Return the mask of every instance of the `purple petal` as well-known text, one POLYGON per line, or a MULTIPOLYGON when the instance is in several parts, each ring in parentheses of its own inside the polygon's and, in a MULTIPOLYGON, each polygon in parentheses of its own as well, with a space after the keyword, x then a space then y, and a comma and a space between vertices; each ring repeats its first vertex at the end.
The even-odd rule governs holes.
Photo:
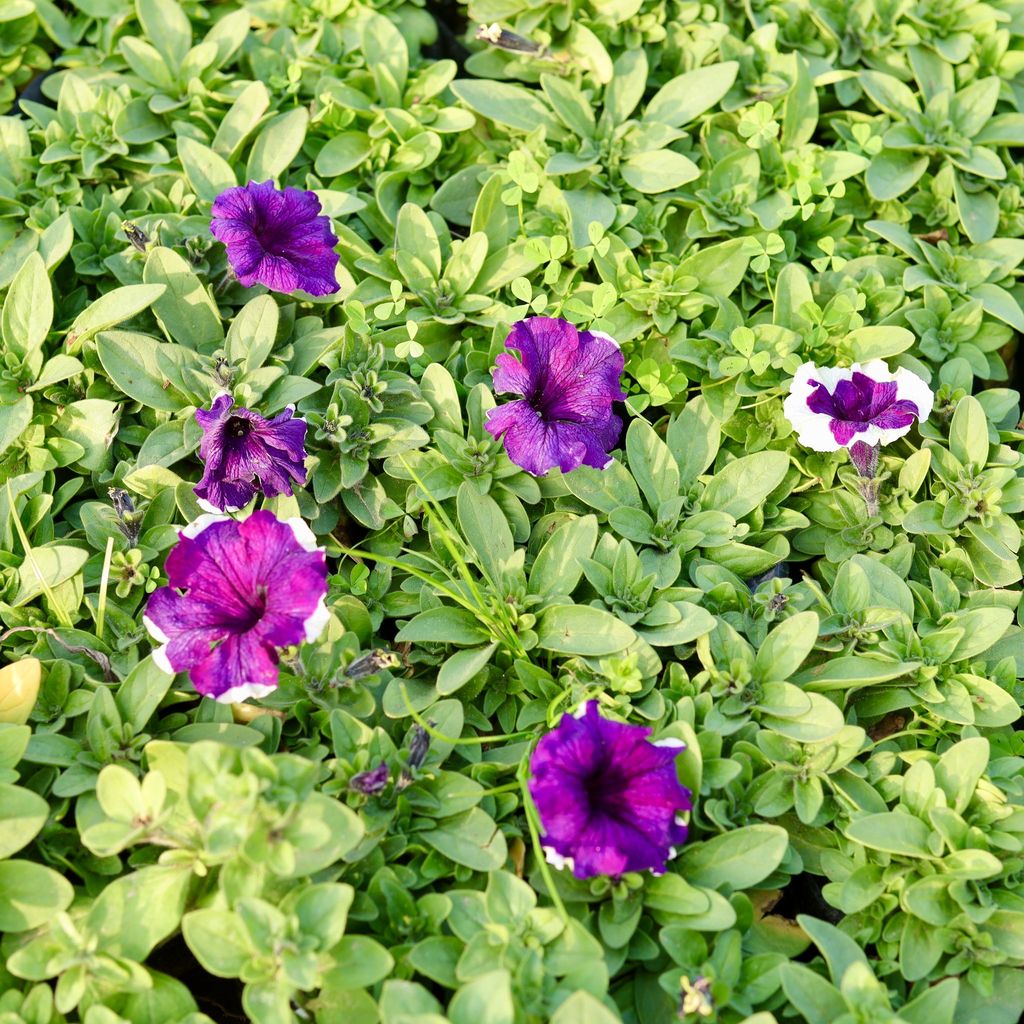
POLYGON ((868 428, 869 424, 865 422, 856 422, 834 419, 830 423, 830 428, 837 443, 845 446, 852 440, 857 433, 865 432, 868 428))
POLYGON ((250 684, 273 687, 278 680, 277 653, 261 645, 257 638, 250 634, 230 637, 214 650, 209 656, 190 671, 190 677, 197 692, 205 696, 221 697, 229 691, 250 684))

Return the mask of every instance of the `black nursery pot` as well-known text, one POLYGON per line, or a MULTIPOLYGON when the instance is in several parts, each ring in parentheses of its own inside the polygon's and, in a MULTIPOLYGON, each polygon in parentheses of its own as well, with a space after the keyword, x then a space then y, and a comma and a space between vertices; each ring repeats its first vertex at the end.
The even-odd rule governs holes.
POLYGON ((25 101, 31 101, 52 108, 56 107, 55 102, 45 95, 42 90, 42 83, 59 69, 51 68, 36 75, 25 87, 18 96, 13 113, 25 115, 25 111, 21 104, 25 101))

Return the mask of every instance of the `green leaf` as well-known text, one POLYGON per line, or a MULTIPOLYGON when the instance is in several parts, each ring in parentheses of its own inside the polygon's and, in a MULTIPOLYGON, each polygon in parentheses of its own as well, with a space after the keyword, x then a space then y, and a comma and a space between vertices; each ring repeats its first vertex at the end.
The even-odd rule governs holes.
POLYGON ((114 402, 99 398, 79 400, 66 406, 54 426, 59 435, 82 446, 84 452, 76 463, 86 469, 97 471, 105 468, 110 460, 110 449, 117 429, 119 406, 114 402))
POLYGON ((967 808, 978 784, 989 764, 990 752, 989 741, 982 737, 972 737, 960 741, 947 749, 939 758, 934 767, 936 783, 946 795, 954 811, 961 813, 967 808))
POLYGON ((670 422, 666 434, 666 440, 679 469, 681 488, 688 488, 704 473, 714 460, 718 452, 721 439, 721 429, 701 396, 687 402, 682 412, 670 422))
POLYGON ((510 973, 506 970, 500 969, 482 974, 460 987, 449 1005, 447 1015, 452 1024, 514 1024, 516 1013, 513 998, 510 973))
POLYGON ((496 582, 502 578, 505 566, 514 553, 514 539, 506 518, 500 507, 489 495, 481 494, 471 481, 466 481, 460 487, 457 496, 457 509, 459 525, 477 562, 492 580, 496 582))
POLYGON ((890 201, 899 197, 913 187, 926 171, 929 163, 929 156, 916 156, 914 153, 900 150, 884 149, 873 157, 865 175, 865 183, 869 192, 873 198, 881 202, 890 201))
POLYGON ((966 466, 970 465, 980 470, 987 464, 990 444, 987 419, 984 409, 976 398, 968 395, 960 399, 953 414, 949 432, 950 451, 957 460, 966 466))
POLYGON ((911 672, 919 667, 919 662, 896 662, 854 655, 827 660, 794 676, 792 681, 806 690, 825 693, 834 690, 855 689, 891 681, 911 672))
POLYGON ((51 591, 62 583, 77 575, 89 557, 88 551, 65 544, 53 543, 32 549, 29 555, 23 561, 19 570, 19 586, 9 603, 14 607, 19 607, 33 600, 49 588, 51 591))
MULTIPOLYGON (((74 896, 74 890, 69 881, 55 871, 34 862, 19 860, 0 860, 0 932, 21 932, 36 928, 50 921, 59 913, 67 909, 74 896)), ((7 966, 13 971, 17 970, 17 956, 11 956, 7 966)))
POLYGON ((277 179, 288 168, 299 152, 306 137, 309 121, 309 114, 305 107, 296 107, 271 119, 263 128, 252 146, 246 168, 246 180, 260 182, 277 179))
POLYGON ((789 844, 789 837, 785 829, 769 824, 758 824, 734 829, 698 843, 687 845, 677 861, 679 871, 691 884, 713 888, 728 886, 734 890, 753 888, 776 870, 785 855, 789 844))
POLYGON ((150 306, 165 293, 166 288, 163 283, 147 283, 116 288, 99 297, 77 316, 69 332, 69 345, 74 341, 80 344, 84 339, 100 331, 106 330, 133 317, 150 306))
POLYGON ((808 967, 798 963, 783 963, 779 969, 779 974, 786 997, 806 1020, 807 1024, 831 1024, 847 1015, 847 1004, 841 994, 827 981, 808 967))
POLYGON ((221 192, 238 184, 235 174, 225 159, 212 149, 187 136, 179 136, 177 140, 178 155, 190 184, 199 198, 212 203, 221 192))
POLYGON ((227 910, 210 908, 195 910, 185 914, 182 920, 182 931, 186 944, 199 962, 208 973, 217 977, 236 978, 252 954, 251 945, 246 931, 237 914, 227 910))
POLYGON ((32 421, 34 404, 31 395, 25 395, 10 405, 0 405, 0 455, 15 444, 32 421))
POLYGON ((539 125, 546 128, 550 139, 559 139, 565 135, 564 129, 537 92, 506 82, 465 79, 460 79, 451 83, 450 88, 465 105, 488 120, 526 132, 534 131, 539 125))
POLYGON ((104 935, 104 945, 109 953, 139 961, 144 960, 156 945, 178 929, 192 877, 190 866, 147 866, 116 879, 105 887, 91 906, 88 915, 89 926, 104 935), (138 913, 141 907, 145 907, 145 913, 138 913))
POLYGON ((582 576, 582 562, 592 555, 597 542, 599 531, 596 516, 586 515, 562 524, 553 532, 539 552, 530 570, 529 579, 530 592, 544 598, 555 594, 572 595, 582 576))
POLYGON ((261 295, 252 299, 236 314, 228 329, 225 345, 225 355, 230 362, 239 364, 247 374, 263 366, 272 351, 276 340, 280 318, 279 306, 271 295, 261 295))
POLYGON ((504 835, 491 817, 477 806, 465 812, 445 819, 434 829, 419 833, 418 837, 453 861, 477 871, 495 871, 503 865, 507 856, 507 845, 504 835))
POLYGON ((704 509, 713 509, 724 512, 738 519, 746 515, 763 503, 770 493, 781 484, 789 468, 789 458, 784 452, 766 451, 736 459, 715 473, 706 485, 701 503, 704 509))
POLYGON ((735 60, 704 66, 677 76, 662 86, 647 105, 644 115, 646 121, 658 121, 672 127, 680 127, 689 123, 716 105, 734 84, 740 65, 735 60))
POLYGON ((655 194, 678 188, 687 183, 696 180, 700 175, 700 170, 696 164, 686 156, 669 149, 644 152, 631 155, 620 164, 619 171, 624 181, 638 192, 646 194, 655 194))
POLYGON ((466 646, 476 646, 490 638, 475 616, 465 609, 445 606, 429 609, 415 616, 398 632, 396 639, 400 642, 415 642, 444 643, 466 646))
POLYGON ((893 326, 865 326, 852 331, 846 336, 845 343, 853 361, 865 362, 876 359, 886 359, 907 350, 912 347, 915 341, 914 335, 909 329, 893 326))
POLYGON ((9 351, 21 357, 40 351, 52 324, 53 316, 53 301, 51 285, 42 257, 34 251, 28 257, 12 281, 3 305, 1 325, 3 340, 9 351))
POLYGON ((377 984, 391 973, 395 960, 385 947, 369 937, 361 935, 347 935, 329 952, 333 966, 323 974, 323 988, 332 991, 362 988, 377 984))
POLYGON ((591 138, 596 130, 596 121, 592 107, 579 89, 564 78, 543 73, 540 77, 540 84, 549 102, 557 115, 569 129, 582 138, 591 138))
POLYGON ((551 1024, 618 1024, 620 1017, 611 1011, 592 994, 583 990, 577 990, 561 1003, 551 1018, 551 1024))
POLYGON ((145 335, 124 331, 104 331, 98 335, 96 341, 97 353, 105 371, 113 384, 128 397, 149 408, 175 412, 189 405, 189 400, 173 388, 160 367, 158 357, 162 344, 145 335))
POLYGON ((632 629, 616 617, 601 609, 589 606, 573 605, 557 605, 546 609, 538 618, 536 628, 538 638, 537 645, 540 649, 568 655, 601 656, 618 653, 628 647, 636 638, 632 629))
POLYGON ((442 263, 441 249, 436 230, 428 215, 415 204, 407 203, 400 208, 396 222, 395 259, 407 282, 416 291, 426 291, 434 288, 441 275, 442 263))
POLYGON ((165 59, 169 68, 180 68, 192 44, 192 34, 189 20, 176 0, 136 0, 136 12, 148 39, 152 41, 165 59))
POLYGON ((868 815, 853 819, 845 828, 846 836, 869 847, 891 853, 909 856, 926 857, 931 856, 928 845, 930 830, 924 822, 906 813, 887 812, 868 815))
POLYGON ((866 964, 867 960, 862 949, 847 935, 832 925, 807 915, 798 915, 797 922, 818 947, 827 963, 834 983, 839 984, 850 966, 857 963, 866 964))
POLYGON ((256 127, 269 105, 269 95, 263 82, 256 81, 248 84, 239 94, 218 127, 212 143, 213 151, 228 160, 234 158, 245 141, 256 127))
POLYGON ((702 247, 679 262, 678 274, 696 277, 699 283, 698 289, 701 294, 717 298, 727 298, 738 287, 746 272, 749 261, 749 256, 744 239, 735 238, 714 245, 702 247))
POLYGON ((666 445, 647 421, 641 418, 635 418, 630 425, 626 437, 626 448, 630 470, 644 495, 650 508, 656 512, 662 503, 678 496, 680 481, 679 469, 666 445))
POLYGON ((369 136, 364 132, 356 131, 346 131, 335 135, 327 141, 317 156, 315 163, 316 172, 320 177, 329 178, 348 173, 365 162, 372 152, 372 143, 369 136))
POLYGON ((437 680, 437 690, 440 695, 447 696, 457 691, 479 673, 490 661, 497 647, 497 643, 493 642, 485 646, 456 652, 447 659, 439 670, 437 680))
POLYGON ((180 255, 168 248, 157 246, 149 251, 143 275, 145 283, 163 285, 165 289, 153 304, 153 309, 168 340, 195 350, 209 352, 223 345, 224 333, 218 309, 208 292, 186 261, 180 255))
POLYGON ((28 789, 12 785, 0 784, 0 819, 3 823, 3 828, 0 832, 0 860, 7 858, 29 843, 39 833, 48 816, 49 808, 47 801, 28 789))
POLYGON ((131 724, 136 733, 140 733, 157 709, 173 682, 173 676, 160 669, 148 655, 136 665, 120 684, 115 694, 115 703, 124 721, 131 724))
POLYGON ((1011 609, 994 607, 971 609, 956 613, 955 625, 964 631, 964 636, 959 641, 949 657, 950 661, 974 658, 986 651, 1002 638, 1013 622, 1014 614, 1011 609))
POLYGON ((770 632, 757 652, 753 670, 755 677, 764 681, 786 681, 798 670, 818 639, 819 621, 817 614, 812 611, 804 611, 791 616, 770 632))

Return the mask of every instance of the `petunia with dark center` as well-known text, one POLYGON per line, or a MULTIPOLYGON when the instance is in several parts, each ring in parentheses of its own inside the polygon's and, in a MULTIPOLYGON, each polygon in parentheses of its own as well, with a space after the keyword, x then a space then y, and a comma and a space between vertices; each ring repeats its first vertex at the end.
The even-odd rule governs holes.
POLYGON ((807 406, 812 412, 830 417, 830 429, 837 443, 845 446, 859 433, 866 432, 870 426, 886 429, 900 429, 910 426, 919 415, 918 406, 910 399, 899 399, 897 381, 876 381, 861 372, 854 372, 850 380, 840 380, 831 394, 823 383, 813 380, 809 382, 814 389, 807 400, 807 406))
POLYGON ((252 410, 234 407, 230 395, 220 395, 209 410, 197 409, 196 418, 204 433, 198 452, 204 464, 204 475, 194 491, 202 503, 217 510, 234 510, 244 507, 258 491, 268 496, 291 493, 291 481, 303 484, 306 479, 304 442, 306 429, 305 421, 294 417, 292 407, 268 420, 252 410))
POLYGON ((555 863, 569 863, 579 879, 602 874, 615 877, 629 871, 662 871, 674 848, 686 840, 687 828, 676 815, 691 809, 691 794, 679 783, 674 764, 682 745, 677 740, 655 745, 647 739, 650 729, 605 719, 598 714, 596 702, 588 702, 581 717, 564 715, 558 727, 540 740, 531 760, 530 792, 536 805, 543 832, 543 844, 555 863))

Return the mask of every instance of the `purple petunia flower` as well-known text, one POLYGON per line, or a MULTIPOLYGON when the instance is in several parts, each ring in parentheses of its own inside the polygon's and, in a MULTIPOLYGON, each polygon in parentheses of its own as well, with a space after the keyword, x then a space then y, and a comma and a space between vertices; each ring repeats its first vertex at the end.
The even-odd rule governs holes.
POLYGON ((626 399, 620 381, 625 359, 614 339, 598 331, 581 331, 563 319, 538 316, 515 323, 505 345, 521 354, 521 360, 507 353, 499 354, 492 374, 496 392, 518 394, 523 397, 489 411, 485 428, 496 438, 504 437, 505 450, 512 462, 537 477, 557 466, 564 474, 582 465, 604 469, 610 462, 607 454, 619 439, 622 423, 612 411, 613 401, 626 399))
POLYGON ((909 370, 901 367, 892 372, 880 359, 862 365, 856 364, 849 368, 819 368, 807 362, 798 369, 784 404, 784 414, 797 432, 800 444, 820 452, 835 451, 855 443, 871 446, 888 444, 907 433, 915 421, 927 419, 932 409, 933 395, 926 382, 909 370))
POLYGON ((243 287, 261 284, 274 291, 291 292, 300 289, 314 296, 326 295, 340 290, 334 273, 340 257, 333 251, 338 242, 328 217, 321 214, 321 204, 315 193, 291 187, 280 190, 270 181, 259 183, 251 181, 246 186, 229 188, 216 197, 212 207, 211 233, 226 246, 229 263, 243 287))
POLYGON ((216 399, 210 410, 198 409, 195 415, 204 432, 199 448, 199 455, 204 464, 204 475, 194 489, 202 507, 209 511, 236 511, 246 506, 259 489, 266 496, 291 494, 291 479, 303 486, 306 481, 304 440, 307 426, 303 419, 293 417, 294 407, 290 406, 277 416, 269 420, 246 408, 234 408, 232 398, 224 393, 216 399))
POLYGON ((530 792, 536 805, 544 835, 542 840, 549 861, 559 867, 569 866, 578 878, 646 870, 662 873, 676 846, 686 841, 687 829, 677 815, 692 809, 691 794, 677 779, 675 760, 684 744, 673 739, 655 743, 648 740, 651 729, 612 721, 599 716, 596 702, 590 701, 581 710, 578 717, 564 715, 557 728, 540 739, 531 760, 530 792))
POLYGON ((269 511, 256 511, 242 523, 224 516, 204 515, 182 530, 165 564, 169 584, 152 593, 143 620, 150 633, 162 646, 153 652, 154 663, 172 674, 187 670, 198 693, 229 703, 266 695, 278 685, 278 649, 317 639, 330 617, 325 603, 327 571, 325 556, 307 525, 297 518, 281 522, 269 511))

